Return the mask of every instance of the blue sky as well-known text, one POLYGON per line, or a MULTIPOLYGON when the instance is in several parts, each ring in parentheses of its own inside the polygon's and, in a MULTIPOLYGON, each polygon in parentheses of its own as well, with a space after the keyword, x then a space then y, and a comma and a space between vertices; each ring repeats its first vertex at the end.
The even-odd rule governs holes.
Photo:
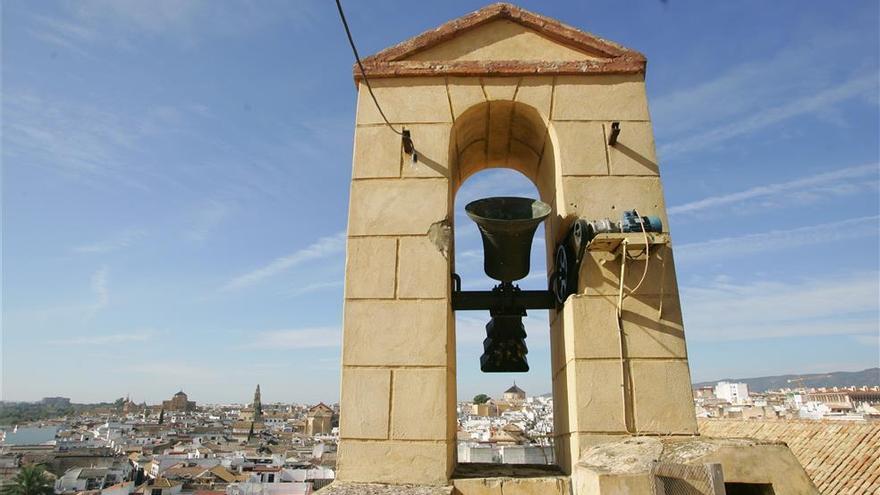
MULTIPOLYGON (((198 402, 247 401, 259 381, 265 401, 337 401, 344 242, 356 93, 351 77, 352 57, 331 1, 90 0, 47 2, 3 1, 2 30, 3 299, 2 399, 20 401, 61 394, 79 401, 111 400, 128 393, 136 400, 158 401, 183 388, 198 402)), ((696 381, 738 376, 862 369, 878 365, 878 134, 878 2, 713 2, 641 1, 623 8, 618 1, 524 2, 520 5, 644 52, 648 59, 647 87, 675 247, 692 374, 696 381)), ((346 12, 362 54, 370 54, 484 5, 477 2, 348 1, 346 12)), ((498 394, 513 379, 531 393, 550 391, 546 320, 539 311, 528 320, 531 372, 524 375, 483 376, 478 370, 483 314, 464 314, 459 323, 459 395, 498 394)), ((535 194, 532 184, 512 171, 489 171, 465 183, 456 203, 487 194, 535 194)), ((479 285, 481 252, 474 227, 460 220, 457 263, 467 283, 479 285)), ((532 270, 543 271, 542 246, 537 245, 532 270)))

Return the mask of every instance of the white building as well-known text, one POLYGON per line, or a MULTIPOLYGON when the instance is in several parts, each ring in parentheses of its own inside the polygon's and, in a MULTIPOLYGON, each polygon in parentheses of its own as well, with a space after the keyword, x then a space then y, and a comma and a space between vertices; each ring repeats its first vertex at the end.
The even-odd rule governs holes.
POLYGON ((746 383, 732 383, 723 381, 716 384, 715 389, 715 397, 726 401, 732 404, 743 404, 748 400, 749 396, 748 387, 746 383))

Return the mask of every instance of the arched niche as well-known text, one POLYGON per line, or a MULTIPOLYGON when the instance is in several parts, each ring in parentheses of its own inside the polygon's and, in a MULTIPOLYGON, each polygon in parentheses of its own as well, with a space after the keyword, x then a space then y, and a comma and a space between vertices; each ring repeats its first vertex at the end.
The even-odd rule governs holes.
POLYGON ((538 191, 540 199, 551 206, 551 213, 544 225, 546 251, 546 267, 552 268, 553 249, 562 220, 557 211, 559 165, 556 158, 558 154, 556 140, 549 118, 534 107, 518 101, 508 100, 492 100, 473 105, 460 114, 452 124, 449 140, 450 188, 451 193, 449 218, 454 219, 455 196, 465 181, 480 171, 493 168, 508 168, 520 172, 534 184, 538 191))

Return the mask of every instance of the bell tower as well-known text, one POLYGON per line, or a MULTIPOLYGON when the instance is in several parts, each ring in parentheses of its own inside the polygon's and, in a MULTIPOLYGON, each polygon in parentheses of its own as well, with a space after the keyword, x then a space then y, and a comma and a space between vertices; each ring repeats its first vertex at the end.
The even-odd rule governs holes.
POLYGON ((253 421, 256 422, 262 421, 262 415, 261 396, 260 387, 258 383, 254 395, 252 409, 253 407, 253 421))
MULTIPOLYGON (((519 219, 545 223, 548 266, 546 294, 532 294, 534 304, 549 308, 556 458, 560 476, 572 475, 584 452, 597 445, 642 436, 686 439, 698 434, 671 241, 645 89, 645 57, 638 52, 508 4, 493 4, 364 59, 364 68, 383 112, 395 127, 407 131, 416 150, 386 125, 355 66, 358 97, 347 237, 338 463, 338 481, 436 485, 455 484, 458 493, 471 493, 457 473, 456 367, 474 363, 456 363, 454 311, 462 308, 463 295, 454 280, 453 209, 457 188, 473 174, 489 167, 509 167, 522 173, 537 186, 540 196, 519 219), (617 229, 603 230, 602 218, 614 220, 617 229)), ((490 249, 484 236, 487 274, 495 261, 514 254, 509 240, 490 249)), ((468 212, 481 228, 495 215, 483 204, 468 212)), ((521 278, 498 269, 498 280, 521 278)))

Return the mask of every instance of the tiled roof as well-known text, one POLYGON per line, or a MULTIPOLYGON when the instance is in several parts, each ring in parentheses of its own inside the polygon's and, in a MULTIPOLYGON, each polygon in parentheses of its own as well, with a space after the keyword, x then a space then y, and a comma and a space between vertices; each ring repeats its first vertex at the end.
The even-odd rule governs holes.
POLYGON ((807 420, 747 420, 699 419, 699 430, 702 435, 721 438, 744 437, 785 442, 803 466, 820 492, 825 495, 859 495, 880 493, 880 422, 811 421, 807 420))

